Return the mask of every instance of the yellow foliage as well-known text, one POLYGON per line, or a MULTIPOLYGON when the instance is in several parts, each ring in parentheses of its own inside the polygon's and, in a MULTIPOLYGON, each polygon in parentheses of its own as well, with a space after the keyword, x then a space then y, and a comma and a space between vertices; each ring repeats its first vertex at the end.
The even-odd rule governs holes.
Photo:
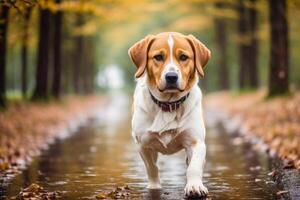
POLYGON ((88 13, 92 14, 96 16, 105 16, 107 13, 107 9, 101 4, 96 4, 91 1, 78 2, 76 1, 63 1, 59 7, 59 9, 60 9, 66 12, 75 12, 84 13, 88 13))
POLYGON ((97 29, 98 29, 97 24, 98 23, 94 20, 89 20, 88 22, 79 27, 74 28, 73 35, 91 35, 95 33, 96 33, 97 29))
POLYGON ((207 13, 210 13, 208 14, 214 17, 224 18, 231 19, 238 19, 237 13, 234 9, 230 8, 225 8, 219 9, 221 8, 217 8, 214 6, 210 6, 212 7, 208 7, 207 13))
POLYGON ((167 29, 174 30, 181 32, 195 32, 200 31, 212 25, 212 21, 211 18, 208 17, 203 15, 194 15, 192 16, 188 16, 180 18, 173 22, 167 29))

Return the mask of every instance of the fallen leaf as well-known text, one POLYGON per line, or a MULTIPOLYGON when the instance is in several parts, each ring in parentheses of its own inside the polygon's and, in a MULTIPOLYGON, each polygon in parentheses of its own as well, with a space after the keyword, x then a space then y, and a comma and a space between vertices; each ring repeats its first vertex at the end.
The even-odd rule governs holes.
POLYGON ((103 193, 100 193, 96 195, 95 198, 98 199, 106 199, 107 197, 107 195, 103 193))
POLYGON ((105 199, 109 198, 114 199, 123 199, 129 197, 131 194, 130 190, 131 190, 128 185, 124 185, 126 186, 116 186, 112 191, 106 192, 102 192, 96 195, 95 198, 98 199, 105 199))
POLYGON ((261 182, 262 180, 257 178, 253 181, 257 182, 261 182))
POLYGON ((266 175, 270 176, 275 177, 277 173, 276 170, 274 170, 270 172, 266 175))
POLYGON ((261 166, 256 166, 248 168, 251 170, 249 171, 256 171, 261 170, 261 166))
POLYGON ((275 194, 277 195, 278 195, 278 196, 289 192, 285 190, 281 190, 283 191, 279 191, 275 194))

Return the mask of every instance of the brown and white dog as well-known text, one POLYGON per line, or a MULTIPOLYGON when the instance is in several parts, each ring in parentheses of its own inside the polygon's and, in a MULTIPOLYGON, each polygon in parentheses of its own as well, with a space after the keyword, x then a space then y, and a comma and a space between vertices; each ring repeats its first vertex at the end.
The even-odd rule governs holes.
POLYGON ((209 193, 202 181, 203 168, 205 161, 206 150, 205 141, 205 128, 202 113, 202 94, 200 89, 197 84, 199 76, 203 77, 204 73, 203 69, 210 58, 210 52, 207 47, 198 40, 192 35, 186 36, 182 34, 174 32, 166 32, 155 35, 149 35, 132 46, 129 50, 129 55, 137 68, 135 75, 137 79, 137 84, 134 95, 132 126, 132 135, 135 141, 139 146, 140 154, 145 164, 149 181, 148 188, 153 189, 161 188, 158 169, 156 164, 158 153, 167 154, 173 154, 185 148, 187 155, 187 183, 184 191, 187 196, 204 196, 209 193))

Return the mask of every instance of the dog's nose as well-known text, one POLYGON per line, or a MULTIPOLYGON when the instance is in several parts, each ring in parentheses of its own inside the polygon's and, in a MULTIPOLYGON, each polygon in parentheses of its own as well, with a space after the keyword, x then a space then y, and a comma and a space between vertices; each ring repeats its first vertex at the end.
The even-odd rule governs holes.
POLYGON ((168 72, 167 74, 166 72, 165 78, 167 83, 170 84, 175 84, 177 82, 178 78, 178 74, 175 72, 168 72))

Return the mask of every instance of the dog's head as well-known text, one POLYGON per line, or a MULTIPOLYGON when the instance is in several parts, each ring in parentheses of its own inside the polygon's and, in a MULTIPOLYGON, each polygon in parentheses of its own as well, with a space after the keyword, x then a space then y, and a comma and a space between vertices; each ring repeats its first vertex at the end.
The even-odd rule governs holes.
POLYGON ((128 52, 133 62, 137 68, 135 75, 136 79, 140 77, 147 71, 148 81, 151 87, 157 89, 163 93, 176 93, 189 90, 197 81, 197 73, 202 77, 205 75, 203 70, 207 63, 210 57, 210 52, 208 48, 192 35, 186 36, 182 34, 174 32, 167 32, 165 33, 161 33, 157 35, 149 35, 132 46, 128 52))

